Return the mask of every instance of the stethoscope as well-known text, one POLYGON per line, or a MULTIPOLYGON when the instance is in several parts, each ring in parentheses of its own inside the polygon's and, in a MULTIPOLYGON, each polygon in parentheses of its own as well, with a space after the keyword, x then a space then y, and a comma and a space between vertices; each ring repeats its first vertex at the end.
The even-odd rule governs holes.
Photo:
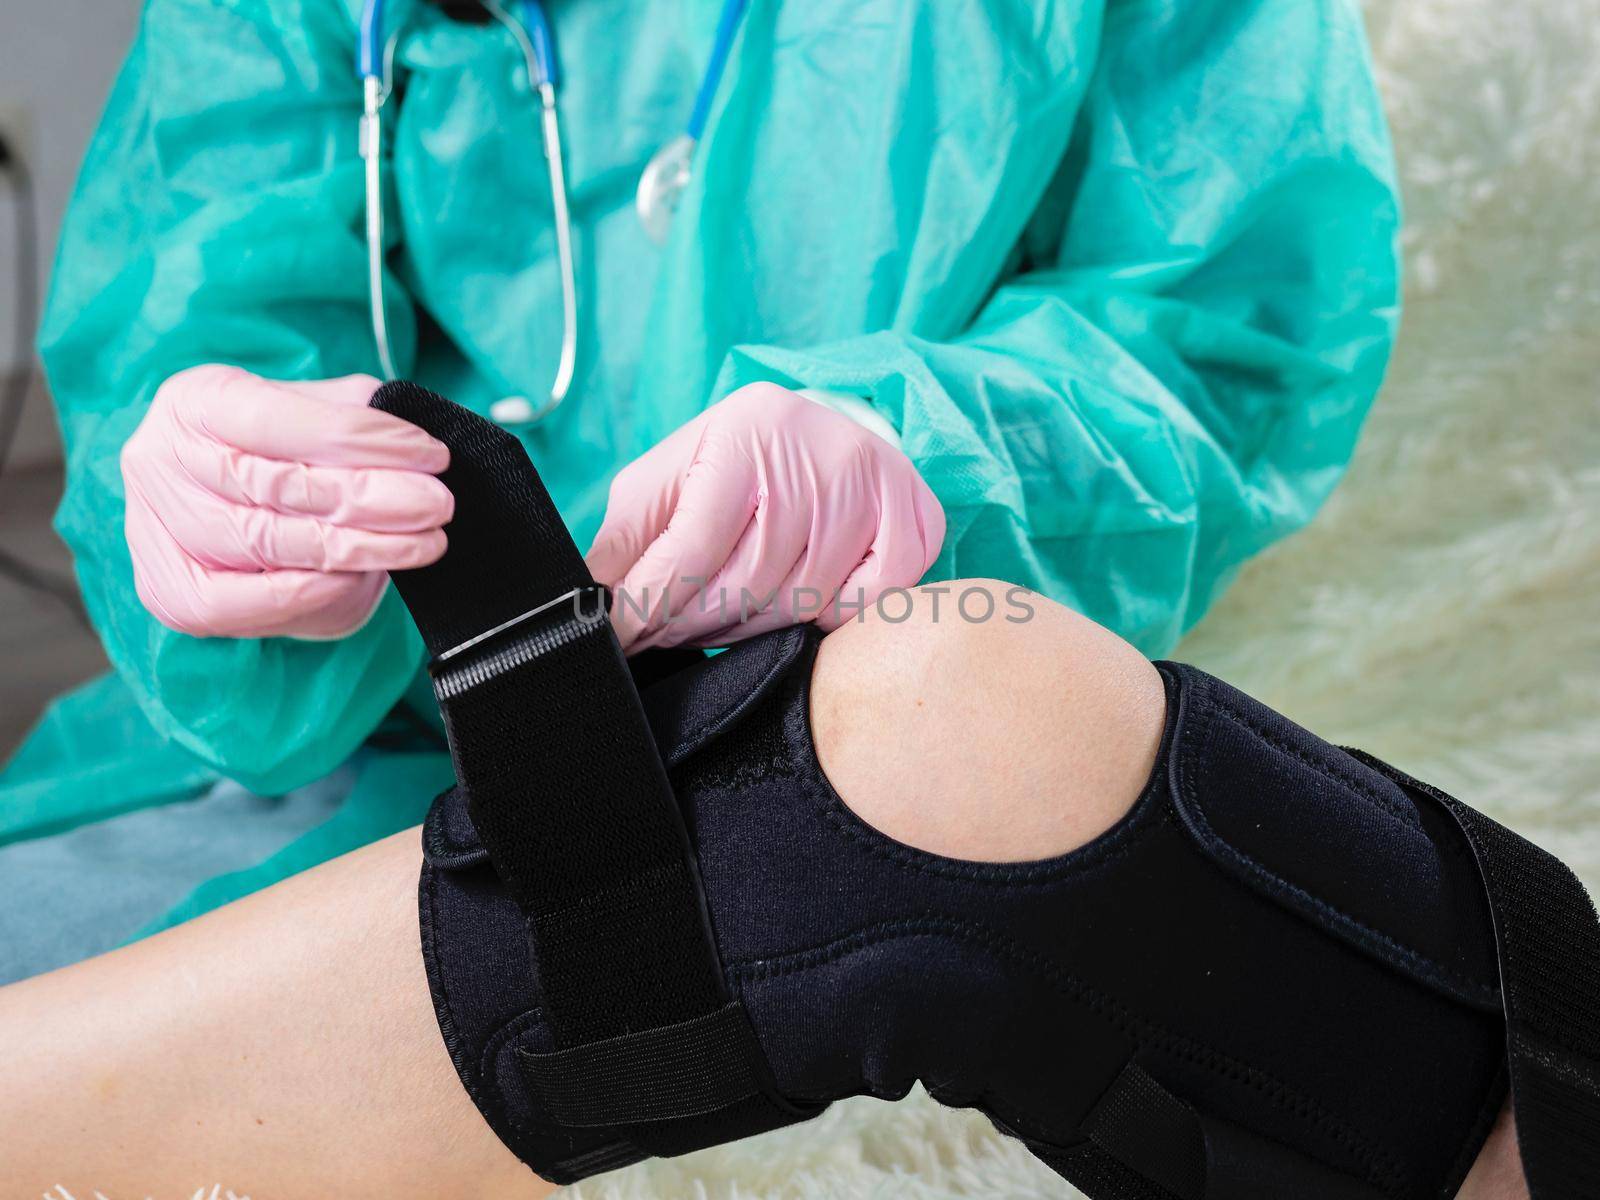
MULTIPOLYGON (((515 17, 496 0, 481 0, 485 10, 509 32, 521 51, 541 107, 541 133, 552 204, 563 307, 563 329, 559 362, 548 400, 537 407, 525 396, 504 397, 490 406, 490 417, 503 425, 533 424, 553 413, 567 396, 575 371, 578 333, 577 297, 570 216, 564 171, 556 93, 558 78, 551 28, 540 0, 520 0, 515 17)), ((394 48, 399 32, 385 39, 384 0, 364 0, 358 30, 357 67, 363 90, 363 110, 360 125, 360 152, 365 164, 366 238, 370 319, 381 370, 386 379, 396 379, 383 296, 382 109, 390 94, 394 48)), ((684 133, 662 146, 643 169, 636 192, 636 212, 649 238, 664 245, 671 221, 691 178, 694 150, 701 139, 747 0, 724 0, 710 57, 684 133)))

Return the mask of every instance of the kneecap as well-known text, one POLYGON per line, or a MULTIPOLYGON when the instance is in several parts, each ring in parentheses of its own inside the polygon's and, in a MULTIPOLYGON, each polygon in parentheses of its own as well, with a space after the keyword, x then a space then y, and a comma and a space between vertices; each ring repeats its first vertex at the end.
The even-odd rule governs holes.
POLYGON ((1131 808, 1153 768, 1165 714, 1164 690, 1157 670, 1129 644, 1073 611, 1034 593, 992 580, 965 580, 910 590, 902 620, 892 622, 871 610, 822 639, 810 689, 810 716, 817 759, 842 799, 862 820, 893 839, 932 853, 986 862, 1026 861, 1062 854, 1099 836, 1131 808))

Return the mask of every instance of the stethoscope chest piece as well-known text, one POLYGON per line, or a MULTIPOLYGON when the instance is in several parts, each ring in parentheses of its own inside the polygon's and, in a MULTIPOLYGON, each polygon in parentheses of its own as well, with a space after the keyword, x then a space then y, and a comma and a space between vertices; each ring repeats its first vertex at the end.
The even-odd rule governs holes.
POLYGON ((488 414, 490 419, 503 426, 531 425, 537 423, 556 409, 562 403, 559 398, 553 397, 546 401, 544 405, 536 408, 530 399, 521 395, 504 396, 490 404, 488 414))
POLYGON ((662 146, 651 158, 641 174, 636 193, 636 211, 642 226, 652 242, 659 246, 666 242, 673 218, 691 178, 696 139, 688 134, 682 134, 662 146))

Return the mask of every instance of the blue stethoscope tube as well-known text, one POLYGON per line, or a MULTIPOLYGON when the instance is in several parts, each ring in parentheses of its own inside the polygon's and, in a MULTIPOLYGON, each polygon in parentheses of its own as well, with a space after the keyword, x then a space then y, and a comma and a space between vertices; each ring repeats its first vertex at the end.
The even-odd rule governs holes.
MULTIPOLYGON (((484 0, 484 7, 510 32, 524 54, 531 86, 540 98, 542 139, 550 186, 563 298, 563 334, 560 360, 548 401, 537 408, 524 397, 508 397, 491 406, 491 415, 505 424, 527 424, 542 420, 565 400, 575 370, 577 335, 577 302, 570 219, 556 101, 558 69, 548 17, 539 0, 520 0, 515 19, 494 0, 484 0)), ((391 43, 386 37, 385 0, 364 0, 359 19, 356 64, 363 91, 360 146, 365 168, 369 307, 374 338, 384 378, 397 377, 388 334, 383 290, 382 131, 381 110, 388 96, 391 43)), ((689 160, 704 130, 748 0, 724 0, 710 56, 684 134, 658 152, 641 177, 637 200, 640 217, 651 236, 660 240, 689 176, 689 160)))
POLYGON ((725 0, 719 19, 711 54, 694 102, 686 128, 686 135, 698 143, 703 133, 740 24, 749 0, 725 0))
POLYGON ((536 78, 532 81, 535 87, 547 85, 554 87, 559 84, 551 30, 542 3, 525 2, 521 7, 522 17, 533 51, 533 67, 536 78))

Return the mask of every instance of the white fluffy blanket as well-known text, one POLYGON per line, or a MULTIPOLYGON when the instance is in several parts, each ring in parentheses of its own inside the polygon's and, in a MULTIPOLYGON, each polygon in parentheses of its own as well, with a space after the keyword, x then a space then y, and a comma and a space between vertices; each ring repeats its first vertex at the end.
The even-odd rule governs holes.
MULTIPOLYGON (((1177 655, 1225 677, 1334 741, 1359 745, 1459 794, 1560 854, 1600 893, 1600 427, 1600 25, 1600 0, 1372 0, 1366 9, 1397 144, 1409 215, 1407 311, 1397 356, 1348 478, 1314 526, 1253 564, 1177 655)), ((740 1145, 615 1173, 573 1189, 588 1200, 1015 1197, 1060 1200, 1063 1183, 975 1116, 942 1111, 920 1094, 894 1106, 864 1100, 836 1106, 817 1122, 740 1145)))

